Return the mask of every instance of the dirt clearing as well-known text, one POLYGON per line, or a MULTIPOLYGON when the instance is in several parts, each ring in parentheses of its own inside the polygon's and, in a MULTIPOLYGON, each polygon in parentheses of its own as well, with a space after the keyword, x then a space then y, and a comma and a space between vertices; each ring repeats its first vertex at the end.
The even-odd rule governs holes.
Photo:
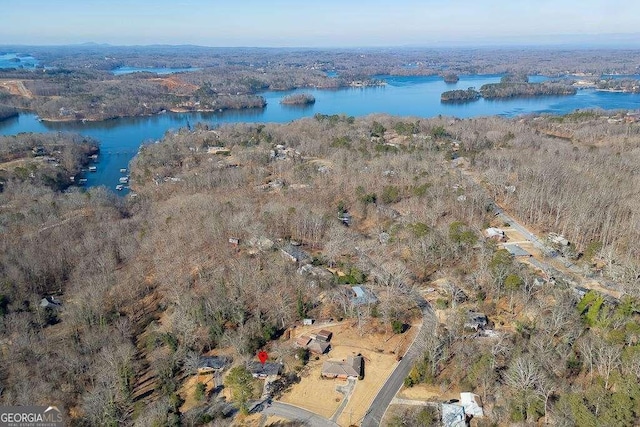
POLYGON ((0 88, 5 89, 9 94, 13 95, 22 96, 30 99, 33 98, 33 94, 24 85, 23 81, 19 80, 2 80, 0 83, 0 88))

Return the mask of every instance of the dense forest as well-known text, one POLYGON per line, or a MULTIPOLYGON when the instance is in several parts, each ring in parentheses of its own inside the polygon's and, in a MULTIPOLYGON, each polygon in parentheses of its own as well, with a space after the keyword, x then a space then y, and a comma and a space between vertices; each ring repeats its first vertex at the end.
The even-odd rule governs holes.
POLYGON ((567 84, 551 82, 533 83, 506 83, 502 82, 493 84, 485 84, 480 89, 480 93, 484 99, 494 99, 520 97, 547 96, 560 96, 575 95, 577 91, 575 88, 567 84))
POLYGON ((470 88, 466 90, 456 90, 446 91, 441 94, 441 102, 469 102, 477 100, 481 97, 480 92, 479 92, 473 88, 470 88))
POLYGON ((306 105, 315 103, 315 98, 312 94, 300 93, 298 94, 294 94, 286 96, 281 100, 281 104, 288 105, 306 105))
MULTIPOLYGON (((360 118, 320 115, 287 124, 238 124, 212 128, 202 125, 167 133, 160 143, 143 146, 131 165, 131 184, 137 196, 120 198, 103 188, 61 190, 15 174, 5 178, 0 198, 0 273, 0 404, 57 404, 66 410, 71 425, 228 425, 234 413, 215 391, 203 398, 202 408, 181 412, 184 397, 178 391, 183 380, 194 372, 194 357, 210 350, 229 350, 237 367, 254 356, 256 350, 266 345, 273 358, 287 360, 286 372, 296 378, 295 348, 279 344, 282 333, 303 318, 350 318, 387 325, 409 323, 416 310, 412 292, 436 286, 439 324, 428 332, 423 355, 405 381, 407 387, 428 383, 444 390, 459 386, 483 397, 488 425, 545 421, 558 425, 633 425, 640 417, 639 239, 637 166, 640 162, 640 127, 624 113, 580 112, 568 115, 517 118, 435 119, 399 118, 379 115, 360 118), (576 262, 586 273, 610 282, 617 297, 614 302, 595 291, 578 296, 570 283, 557 276, 554 282, 530 265, 516 261, 481 234, 494 220, 493 205, 497 202, 536 230, 562 233, 574 244, 576 262), (295 242, 312 257, 312 266, 346 272, 310 278, 277 250, 295 242), (344 303, 344 283, 368 283, 380 300, 366 312, 344 303), (468 310, 486 313, 499 337, 480 338, 463 327, 468 310)), ((2 139, 3 171, 15 155, 48 143, 47 136, 33 135, 2 139)), ((78 145, 77 136, 58 137, 78 145)))

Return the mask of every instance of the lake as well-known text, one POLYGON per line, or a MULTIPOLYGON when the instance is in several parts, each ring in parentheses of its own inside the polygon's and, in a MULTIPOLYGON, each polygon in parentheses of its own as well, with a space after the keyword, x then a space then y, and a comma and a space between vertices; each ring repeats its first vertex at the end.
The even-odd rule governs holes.
POLYGON ((38 65, 38 61, 33 57, 29 55, 25 54, 11 53, 0 53, 0 69, 16 68, 33 69, 38 65))
POLYGON ((140 72, 147 72, 162 75, 177 73, 182 72, 188 72, 200 70, 200 68, 191 67, 185 68, 167 68, 145 67, 130 67, 124 66, 122 67, 116 68, 110 71, 115 75, 120 75, 133 73, 140 72))
MULTIPOLYGON (((262 109, 233 110, 220 113, 169 113, 145 117, 115 119, 101 122, 40 122, 35 114, 25 114, 0 122, 0 135, 11 135, 24 132, 70 131, 93 137, 99 141, 101 150, 96 173, 87 173, 88 185, 105 185, 113 190, 121 175, 119 169, 128 167, 129 162, 137 152, 141 143, 159 140, 167 130, 175 129, 199 122, 204 122, 214 125, 233 122, 276 122, 283 123, 317 114, 341 114, 360 116, 375 113, 386 113, 400 116, 431 117, 442 115, 464 118, 493 115, 512 117, 529 113, 543 113, 564 114, 579 109, 640 109, 640 94, 601 92, 590 89, 580 90, 575 96, 526 98, 502 100, 481 100, 465 104, 440 104, 440 94, 444 91, 454 89, 480 88, 483 84, 499 82, 501 75, 482 75, 478 76, 461 76, 457 84, 445 84, 441 77, 433 76, 423 77, 375 76, 387 82, 385 86, 361 88, 348 88, 336 90, 298 90, 282 92, 269 91, 262 93, 268 104, 262 109), (304 106, 281 106, 280 101, 284 96, 301 92, 311 93, 316 99, 315 104, 304 106)), ((544 77, 533 77, 531 81, 542 81, 544 77)))

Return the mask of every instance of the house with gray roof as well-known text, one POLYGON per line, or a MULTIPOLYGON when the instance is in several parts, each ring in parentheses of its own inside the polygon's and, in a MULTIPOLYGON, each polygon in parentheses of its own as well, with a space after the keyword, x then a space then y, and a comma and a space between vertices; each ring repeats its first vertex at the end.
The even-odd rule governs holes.
POLYGON ((531 257, 532 255, 518 245, 514 244, 510 245, 504 245, 504 249, 506 249, 512 256, 517 257, 531 257))
POLYGON ((321 372, 321 375, 326 378, 355 379, 362 377, 364 374, 364 360, 362 356, 357 356, 353 357, 348 357, 347 359, 339 360, 331 360, 324 362, 321 372))
POLYGON ((379 301, 376 296, 368 289, 361 285, 359 286, 352 286, 351 289, 353 295, 350 300, 353 305, 356 306, 374 304, 379 301))
POLYGON ((249 361, 247 364, 247 368, 254 378, 259 378, 263 379, 272 376, 279 376, 283 370, 283 366, 281 363, 273 362, 267 362, 263 364, 259 362, 255 361, 249 361))
POLYGON ((214 372, 218 372, 222 371, 230 364, 232 360, 230 357, 222 356, 201 356, 198 361, 198 365, 197 370, 199 374, 204 374, 214 372))
POLYGON ((295 245, 289 242, 282 246, 281 251, 284 256, 288 259, 293 262, 302 263, 306 263, 311 262, 312 259, 310 255, 303 251, 300 245, 295 245))
POLYGON ((41 299, 40 306, 44 308, 56 309, 61 307, 62 306, 62 302, 56 298, 52 296, 47 296, 41 299))

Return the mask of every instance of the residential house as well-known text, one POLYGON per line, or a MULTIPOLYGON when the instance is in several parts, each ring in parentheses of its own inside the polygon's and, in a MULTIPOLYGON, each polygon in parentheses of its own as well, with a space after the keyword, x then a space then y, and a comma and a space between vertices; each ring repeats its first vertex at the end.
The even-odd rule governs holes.
POLYGON ((559 246, 569 246, 570 242, 563 236, 556 233, 549 233, 549 241, 553 244, 559 246))
POLYGON ((298 274, 305 276, 310 279, 308 283, 307 282, 308 286, 312 287, 316 286, 320 283, 327 283, 333 280, 333 274, 325 268, 319 266, 315 266, 311 264, 304 264, 297 270, 298 274))
POLYGON ((504 245, 504 249, 506 249, 512 256, 517 257, 531 257, 532 255, 528 252, 519 246, 519 245, 514 244, 512 245, 504 245))
POLYGON ((198 361, 198 365, 197 370, 199 374, 205 374, 215 372, 221 372, 230 364, 232 360, 230 357, 222 356, 201 356, 198 361))
POLYGON ((45 147, 39 146, 37 147, 32 148, 32 152, 34 156, 44 156, 46 153, 45 147))
POLYGON ((332 336, 332 332, 327 330, 320 330, 320 331, 312 335, 312 338, 325 342, 329 342, 331 340, 332 336))
POLYGON ((460 403, 464 409, 465 414, 475 417, 482 417, 484 416, 481 399, 479 395, 473 393, 467 392, 460 392, 460 403))
POLYGON ((489 239, 502 242, 506 241, 507 239, 505 231, 502 230, 498 228, 490 227, 485 230, 485 236, 489 239))
POLYGON ((465 414, 464 409, 461 405, 450 403, 442 403, 441 408, 442 423, 443 427, 467 427, 465 414))
POLYGON ((311 353, 319 355, 327 353, 330 349, 330 343, 316 339, 312 339, 307 346, 307 348, 311 353))
POLYGON ((306 348, 308 344, 312 341, 312 338, 306 335, 302 335, 296 339, 295 345, 299 347, 306 348))
POLYGON ((461 392, 459 401, 450 401, 441 405, 442 425, 446 427, 465 427, 469 425, 470 418, 483 417, 484 415, 481 401, 479 396, 473 393, 467 392, 461 392))
POLYGON ((41 299, 40 305, 41 307, 46 308, 56 309, 61 307, 62 306, 62 302, 54 297, 52 296, 47 296, 41 299))
POLYGON ((259 362, 255 361, 249 361, 247 364, 247 368, 254 378, 259 378, 264 379, 271 376, 278 376, 282 373, 283 366, 281 363, 273 362, 267 362, 263 364, 259 362))
POLYGON ((352 286, 351 289, 353 295, 350 299, 351 303, 355 306, 374 304, 378 301, 377 297, 368 289, 363 286, 352 286))
POLYGON ((476 331, 484 329, 488 324, 488 320, 487 316, 483 313, 475 312, 471 311, 467 313, 467 319, 464 325, 464 329, 470 329, 476 331))
POLYGON ((330 346, 329 341, 331 336, 331 332, 327 331, 320 331, 328 334, 328 340, 326 334, 311 334, 310 336, 304 335, 297 338, 295 344, 297 347, 306 348, 312 353, 317 354, 324 354, 330 350, 330 346))
POLYGON ((304 251, 302 249, 299 245, 295 245, 289 242, 280 249, 285 257, 293 262, 302 263, 306 263, 311 262, 311 257, 304 251))
POLYGON ((362 377, 364 374, 364 360, 362 356, 356 356, 354 357, 349 357, 343 360, 330 360, 325 362, 322 367, 321 374, 324 378, 356 379, 362 377))

